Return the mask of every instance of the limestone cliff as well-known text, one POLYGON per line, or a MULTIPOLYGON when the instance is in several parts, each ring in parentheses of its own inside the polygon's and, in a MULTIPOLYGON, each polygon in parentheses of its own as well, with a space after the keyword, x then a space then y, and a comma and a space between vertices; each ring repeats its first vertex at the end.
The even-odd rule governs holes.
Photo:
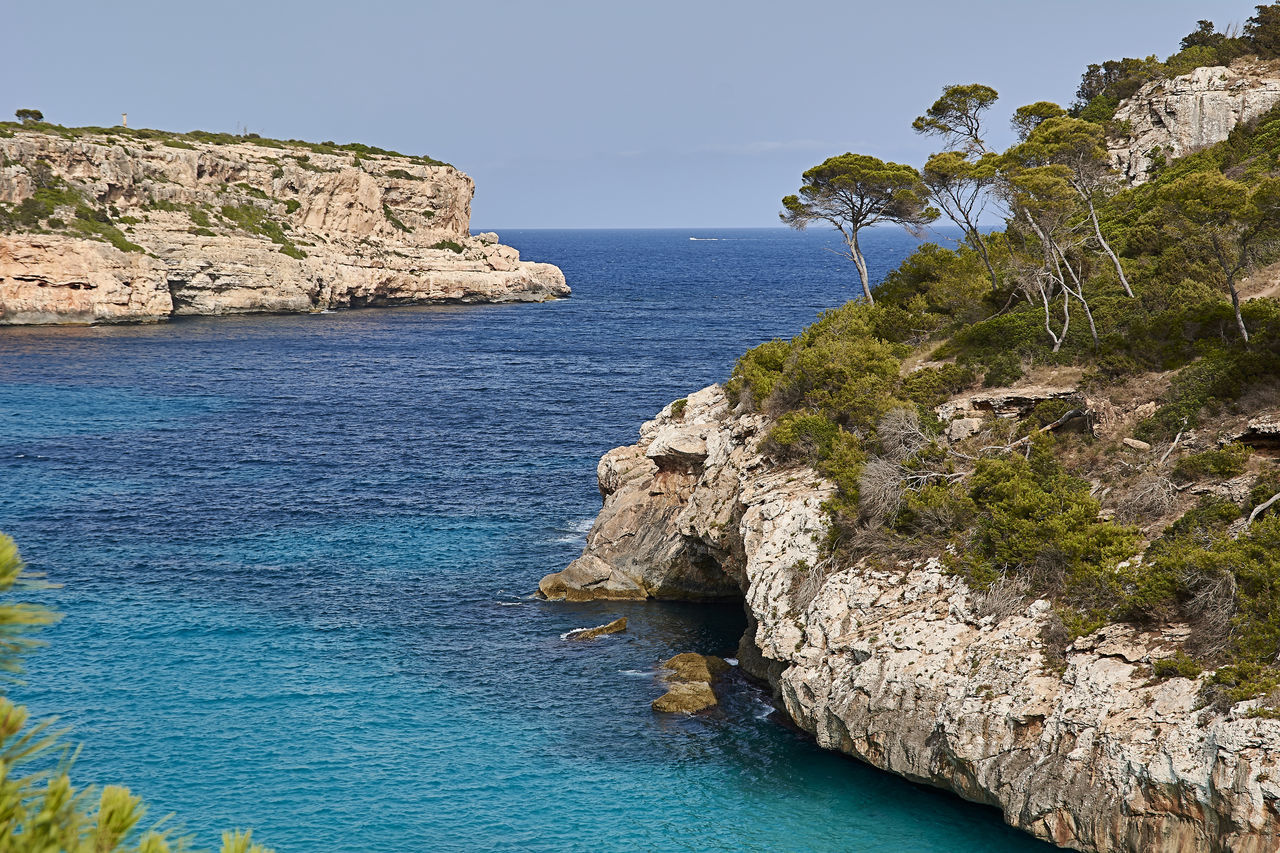
POLYGON ((38 131, 0 128, 0 324, 160 321, 173 315, 316 311, 331 308, 440 302, 540 301, 570 294, 561 272, 553 265, 521 261, 516 250, 499 244, 497 235, 468 233, 473 180, 449 165, 356 146, 317 145, 214 135, 177 135, 119 129, 86 132, 46 126, 38 131))
MULTIPOLYGON (((935 785, 1001 809, 1008 823, 1062 846, 1091 851, 1275 851, 1280 845, 1280 720, 1249 716, 1254 702, 1241 703, 1222 715, 1199 709, 1196 678, 1152 679, 1152 662, 1171 655, 1184 632, 1177 626, 1149 634, 1114 624, 1069 645, 1064 662, 1050 660, 1040 636, 1051 605, 1040 599, 997 613, 936 559, 833 567, 819 546, 826 527, 822 504, 834 491, 814 470, 772 462, 760 448, 769 423, 762 415, 734 413, 722 389, 712 385, 642 426, 639 443, 608 452, 597 470, 604 503, 581 558, 539 585, 548 598, 743 597, 751 625, 739 653, 744 668, 771 683, 790 717, 822 744, 918 782, 935 785)), ((943 417, 991 418, 997 407, 953 405, 943 417)))
POLYGON ((1200 67, 1185 75, 1146 84, 1119 106, 1114 119, 1128 128, 1128 138, 1112 140, 1109 146, 1114 164, 1130 184, 1143 184, 1155 162, 1175 159, 1224 140, 1237 125, 1262 115, 1280 102, 1280 62, 1262 62, 1247 60, 1229 66, 1200 67))

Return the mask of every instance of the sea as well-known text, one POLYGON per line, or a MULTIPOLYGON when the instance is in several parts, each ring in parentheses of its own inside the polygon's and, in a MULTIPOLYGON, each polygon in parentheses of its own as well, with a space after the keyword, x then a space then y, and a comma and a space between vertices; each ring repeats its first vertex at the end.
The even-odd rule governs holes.
MULTIPOLYGON (((500 232, 527 259, 557 263, 575 291, 570 299, 542 304, 436 306, 176 320, 155 326, 0 328, 0 530, 16 539, 29 567, 59 586, 34 596, 64 614, 8 693, 39 717, 56 717, 79 749, 73 775, 84 784, 126 784, 150 804, 145 826, 158 821, 199 849, 217 848, 222 830, 245 828, 280 853, 315 851, 1027 851, 1051 849, 1004 825, 998 813, 826 751, 778 720, 766 694, 735 678, 720 709, 698 716, 653 714, 659 660, 686 651, 732 655, 744 624, 740 606, 667 603, 547 603, 533 597, 539 578, 576 558, 600 501, 594 467, 605 450, 635 441, 638 427, 668 402, 727 377, 738 354, 764 340, 789 337, 860 290, 834 232, 785 230, 530 230, 500 232), (623 616, 629 631, 590 642, 566 642, 562 634, 623 616)), ((898 264, 918 243, 900 230, 875 230, 864 241, 874 278, 898 264)))

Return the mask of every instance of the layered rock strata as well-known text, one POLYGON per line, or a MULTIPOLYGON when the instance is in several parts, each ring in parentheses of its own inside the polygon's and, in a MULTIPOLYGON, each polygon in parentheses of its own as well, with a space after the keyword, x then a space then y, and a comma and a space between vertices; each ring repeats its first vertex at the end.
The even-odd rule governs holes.
POLYGON ((1114 119, 1127 129, 1127 138, 1112 141, 1109 145, 1113 162, 1128 182, 1134 185, 1144 183, 1155 163, 1177 158, 1225 140, 1237 125, 1262 115, 1280 102, 1280 62, 1265 63, 1250 59, 1227 66, 1200 67, 1185 75, 1146 84, 1119 106, 1114 119))
POLYGON ((148 322, 179 315, 319 311, 324 309, 417 303, 541 301, 570 294, 561 271, 552 265, 522 261, 515 249, 499 244, 496 234, 469 235, 473 181, 453 167, 418 158, 323 148, 325 154, 300 144, 245 140, 219 144, 183 137, 146 139, 103 131, 84 135, 18 131, 0 140, 0 324, 148 322))
POLYGON ((750 626, 739 655, 743 668, 771 683, 790 717, 824 745, 915 781, 952 790, 963 797, 1000 808, 1009 823, 1060 846, 1093 851, 1226 851, 1256 853, 1280 849, 1280 721, 1250 716, 1252 702, 1218 715, 1198 708, 1199 681, 1190 678, 1153 679, 1151 662, 1172 655, 1185 631, 1144 632, 1114 625, 1074 642, 1061 663, 1048 659, 1039 635, 1050 613, 1049 601, 1037 600, 1003 617, 984 615, 974 592, 936 560, 896 563, 889 554, 875 564, 835 568, 824 561, 819 543, 826 528, 822 506, 834 488, 810 468, 774 464, 760 449, 769 422, 759 415, 733 413, 723 390, 715 385, 690 396, 678 419, 669 407, 643 426, 638 444, 606 453, 598 472, 604 503, 581 558, 540 584, 543 595, 554 598, 711 597, 734 590, 745 600, 750 626))

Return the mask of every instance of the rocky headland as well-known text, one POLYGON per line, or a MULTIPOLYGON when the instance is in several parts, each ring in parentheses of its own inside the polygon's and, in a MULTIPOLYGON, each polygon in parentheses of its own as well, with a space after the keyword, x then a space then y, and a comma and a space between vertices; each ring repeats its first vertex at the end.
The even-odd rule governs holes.
POLYGON ((1243 316, 1273 332, 1240 342, 1223 293, 1206 288, 1185 305, 1177 295, 1216 281, 1207 265, 1185 273, 1187 256, 1213 258, 1184 231, 1164 230, 1177 204, 1151 205, 1152 190, 1169 193, 1161 163, 1244 134, 1229 152, 1199 159, 1200 179, 1274 174, 1274 106, 1280 102, 1280 72, 1250 60, 1149 83, 1119 105, 1113 126, 1132 132, 1110 146, 1118 201, 1099 226, 1128 235, 1124 263, 1142 271, 1135 295, 1082 247, 1070 253, 1092 267, 1087 287, 1116 299, 1104 322, 1128 331, 1108 339, 1110 363, 1080 329, 1074 356, 1043 338, 1051 301, 993 302, 973 252, 926 247, 887 278, 875 301, 836 308, 791 341, 768 341, 741 358, 728 386, 713 385, 671 404, 641 427, 638 442, 605 453, 596 470, 603 503, 580 558, 540 582, 540 596, 553 600, 628 599, 741 600, 748 619, 737 657, 744 672, 767 686, 787 715, 820 744, 904 777, 999 809, 1008 823, 1056 845, 1086 851, 1257 853, 1280 850, 1280 686, 1271 626, 1280 479, 1275 463, 1280 419, 1274 303, 1278 265, 1255 264, 1242 283, 1243 316), (1134 228, 1135 208, 1145 203, 1149 218, 1134 228))
POLYGON ((554 265, 522 261, 515 249, 499 244, 497 234, 469 234, 473 180, 450 165, 361 146, 289 142, 212 134, 172 134, 124 129, 71 129, 48 125, 34 129, 0 126, 0 324, 156 322, 173 316, 269 312, 313 312, 327 309, 428 303, 541 301, 570 295, 562 273, 554 265))
MULTIPOLYGON (((923 559, 880 559, 842 568, 831 565, 821 546, 828 522, 823 507, 835 488, 811 467, 778 463, 762 446, 770 425, 766 416, 736 411, 719 385, 691 394, 677 417, 669 406, 642 427, 638 443, 606 453, 597 469, 604 505, 578 561, 541 581, 541 594, 551 599, 742 598, 750 623, 738 654, 744 671, 769 685, 788 715, 821 744, 907 778, 1001 809, 1007 822, 1061 846, 1094 851, 1273 851, 1280 843, 1280 720, 1251 714, 1258 702, 1244 702, 1219 715, 1205 710, 1198 696, 1208 672, 1195 677, 1153 678, 1153 664, 1173 657, 1187 632, 1181 625, 1153 632, 1115 624, 1073 641, 1061 657, 1049 654, 1043 636, 1053 608, 1046 598, 1001 606, 944 567, 945 553, 923 559)), ((987 430, 1017 409, 959 403, 939 411, 987 430)), ((1103 398, 1090 401, 1118 431, 1141 411, 1121 411, 1103 398)), ((1029 386, 987 399, 1048 400, 1062 389, 1029 386)))

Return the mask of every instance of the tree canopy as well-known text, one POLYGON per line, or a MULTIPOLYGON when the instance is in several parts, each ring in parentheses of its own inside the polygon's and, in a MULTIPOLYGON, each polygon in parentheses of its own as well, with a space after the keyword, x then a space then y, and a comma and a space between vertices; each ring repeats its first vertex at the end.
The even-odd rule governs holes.
POLYGON ((925 115, 917 117, 913 123, 913 129, 922 134, 941 136, 949 146, 957 146, 971 153, 983 153, 988 149, 982 135, 982 114, 989 109, 999 98, 997 90, 982 84, 954 84, 945 88, 941 97, 927 110, 925 115))
POLYGON ((857 265, 864 294, 868 302, 874 302, 866 262, 859 245, 858 234, 861 229, 882 222, 898 223, 912 231, 938 218, 939 212, 928 204, 928 190, 917 171, 912 166, 883 161, 870 155, 847 153, 830 158, 803 173, 803 184, 798 193, 784 197, 780 219, 792 227, 802 230, 815 221, 827 222, 841 233, 847 248, 845 255, 857 265))
POLYGON ((1208 244, 1230 295, 1239 332, 1247 343, 1250 337, 1242 315, 1236 277, 1251 263, 1259 259, 1266 241, 1280 233, 1280 178, 1267 178, 1252 188, 1247 184, 1229 178, 1217 171, 1193 172, 1162 188, 1159 196, 1169 223, 1188 240, 1203 240, 1208 244))
POLYGON ((23 108, 15 111, 15 117, 24 123, 33 122, 38 122, 43 120, 43 114, 40 110, 27 108, 23 108))

